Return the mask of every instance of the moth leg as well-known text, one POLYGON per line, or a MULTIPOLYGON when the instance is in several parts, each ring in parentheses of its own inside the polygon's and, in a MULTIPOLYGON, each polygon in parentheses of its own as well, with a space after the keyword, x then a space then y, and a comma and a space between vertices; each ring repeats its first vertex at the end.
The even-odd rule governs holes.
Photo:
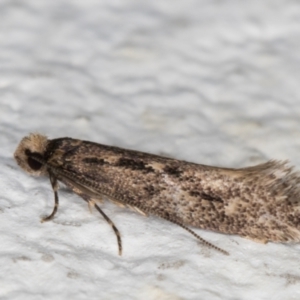
MULTIPOLYGON (((72 180, 72 178, 64 177, 64 181, 63 182, 68 186, 85 201, 88 203, 89 207, 94 206, 108 223, 110 224, 116 235, 118 244, 119 254, 120 255, 122 255, 122 246, 121 237, 119 231, 112 221, 109 218, 100 208, 96 203, 95 201, 90 194, 91 192, 89 189, 75 181, 72 180)), ((102 200, 101 195, 100 195, 96 193, 92 192, 93 196, 97 199, 102 200)), ((56 178, 53 176, 55 179, 56 182, 56 178)), ((58 202, 58 197, 57 200, 58 202)))
MULTIPOLYGON (((104 201, 102 197, 100 197, 95 200, 92 199, 91 201, 90 197, 88 197, 87 200, 90 213, 92 213, 92 209, 95 205, 96 201, 101 203, 105 202, 104 201)), ((81 197, 84 197, 84 195, 80 194, 81 197)))
POLYGON ((90 213, 92 213, 92 209, 95 204, 93 201, 88 201, 88 206, 90 213))
POLYGON ((145 212, 138 208, 134 206, 130 206, 130 208, 134 210, 138 213, 139 213, 144 216, 147 217, 149 216, 145 213, 145 212))
POLYGON ((95 207, 98 211, 103 217, 112 228, 114 231, 117 238, 119 254, 121 257, 122 253, 122 245, 120 233, 116 226, 114 224, 109 218, 100 208, 93 200, 91 205, 95 206, 95 207))
POLYGON ((121 257, 122 253, 122 245, 121 236, 119 231, 112 221, 110 219, 101 209, 91 197, 85 194, 81 193, 79 195, 87 202, 90 210, 91 210, 92 207, 95 207, 98 211, 112 228, 114 231, 117 238, 118 248, 118 252, 121 257))
POLYGON ((58 185, 57 178, 50 172, 49 171, 49 176, 53 191, 54 191, 54 198, 55 202, 54 207, 52 213, 48 216, 44 218, 41 219, 41 222, 44 222, 49 221, 53 219, 55 214, 56 214, 59 204, 58 192, 58 185))

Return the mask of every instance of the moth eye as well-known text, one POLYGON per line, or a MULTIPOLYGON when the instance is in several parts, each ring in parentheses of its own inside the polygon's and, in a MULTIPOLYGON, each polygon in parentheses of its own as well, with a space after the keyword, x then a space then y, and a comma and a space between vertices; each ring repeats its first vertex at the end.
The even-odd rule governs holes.
POLYGON ((28 157, 28 164, 30 168, 36 171, 40 169, 43 165, 39 162, 30 157, 28 157))
POLYGON ((27 162, 29 166, 32 170, 36 171, 42 168, 43 164, 31 157, 33 154, 38 157, 41 158, 42 158, 42 155, 38 153, 34 152, 34 153, 29 150, 30 149, 25 149, 25 154, 28 158, 27 157, 27 162))

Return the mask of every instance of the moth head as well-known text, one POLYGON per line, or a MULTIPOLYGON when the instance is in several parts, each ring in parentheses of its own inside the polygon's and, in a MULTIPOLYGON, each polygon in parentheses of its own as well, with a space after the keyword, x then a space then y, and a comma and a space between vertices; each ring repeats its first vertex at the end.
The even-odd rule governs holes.
POLYGON ((47 137, 40 134, 31 134, 23 138, 19 144, 14 154, 14 157, 20 167, 27 172, 32 175, 38 176, 46 174, 46 167, 44 163, 44 156, 48 142, 47 137))

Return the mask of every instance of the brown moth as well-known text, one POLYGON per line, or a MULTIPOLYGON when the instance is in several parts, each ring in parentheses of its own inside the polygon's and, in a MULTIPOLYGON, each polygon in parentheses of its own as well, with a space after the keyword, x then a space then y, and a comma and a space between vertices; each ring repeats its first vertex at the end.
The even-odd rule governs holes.
POLYGON ((206 241, 189 228, 189 226, 205 229, 228 234, 236 234, 260 242, 298 242, 300 238, 300 174, 292 171, 292 167, 287 166, 287 162, 271 161, 256 166, 238 169, 221 168, 192 163, 141 152, 113 147, 66 137, 51 140, 40 134, 31 134, 22 139, 14 154, 16 160, 20 167, 32 175, 39 176, 44 175, 49 176, 54 193, 55 205, 51 214, 41 221, 47 221, 53 219, 58 207, 58 181, 62 182, 87 202, 90 207, 95 207, 108 223, 112 226, 117 238, 120 256, 122 252, 121 238, 117 228, 96 203, 106 198, 119 205, 129 207, 144 215, 154 215, 176 224, 188 231, 204 244, 224 253, 228 253, 206 241))

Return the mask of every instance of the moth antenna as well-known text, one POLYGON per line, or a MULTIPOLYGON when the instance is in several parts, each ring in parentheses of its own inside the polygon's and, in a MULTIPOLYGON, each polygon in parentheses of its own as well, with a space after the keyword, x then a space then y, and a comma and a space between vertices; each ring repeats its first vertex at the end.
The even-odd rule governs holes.
MULTIPOLYGON (((112 221, 110 219, 101 209, 96 203, 91 204, 95 206, 95 207, 107 222, 112 228, 114 231, 116 235, 118 244, 119 255, 121 256, 122 254, 122 246, 121 237, 119 231, 112 221)), ((92 200, 88 201, 89 202, 92 200)))
POLYGON ((48 171, 50 180, 54 194, 54 198, 55 202, 54 207, 52 213, 48 216, 44 218, 41 219, 41 222, 44 222, 49 221, 53 219, 58 209, 59 203, 59 199, 57 189, 58 191, 58 184, 57 179, 49 169, 48 171))

